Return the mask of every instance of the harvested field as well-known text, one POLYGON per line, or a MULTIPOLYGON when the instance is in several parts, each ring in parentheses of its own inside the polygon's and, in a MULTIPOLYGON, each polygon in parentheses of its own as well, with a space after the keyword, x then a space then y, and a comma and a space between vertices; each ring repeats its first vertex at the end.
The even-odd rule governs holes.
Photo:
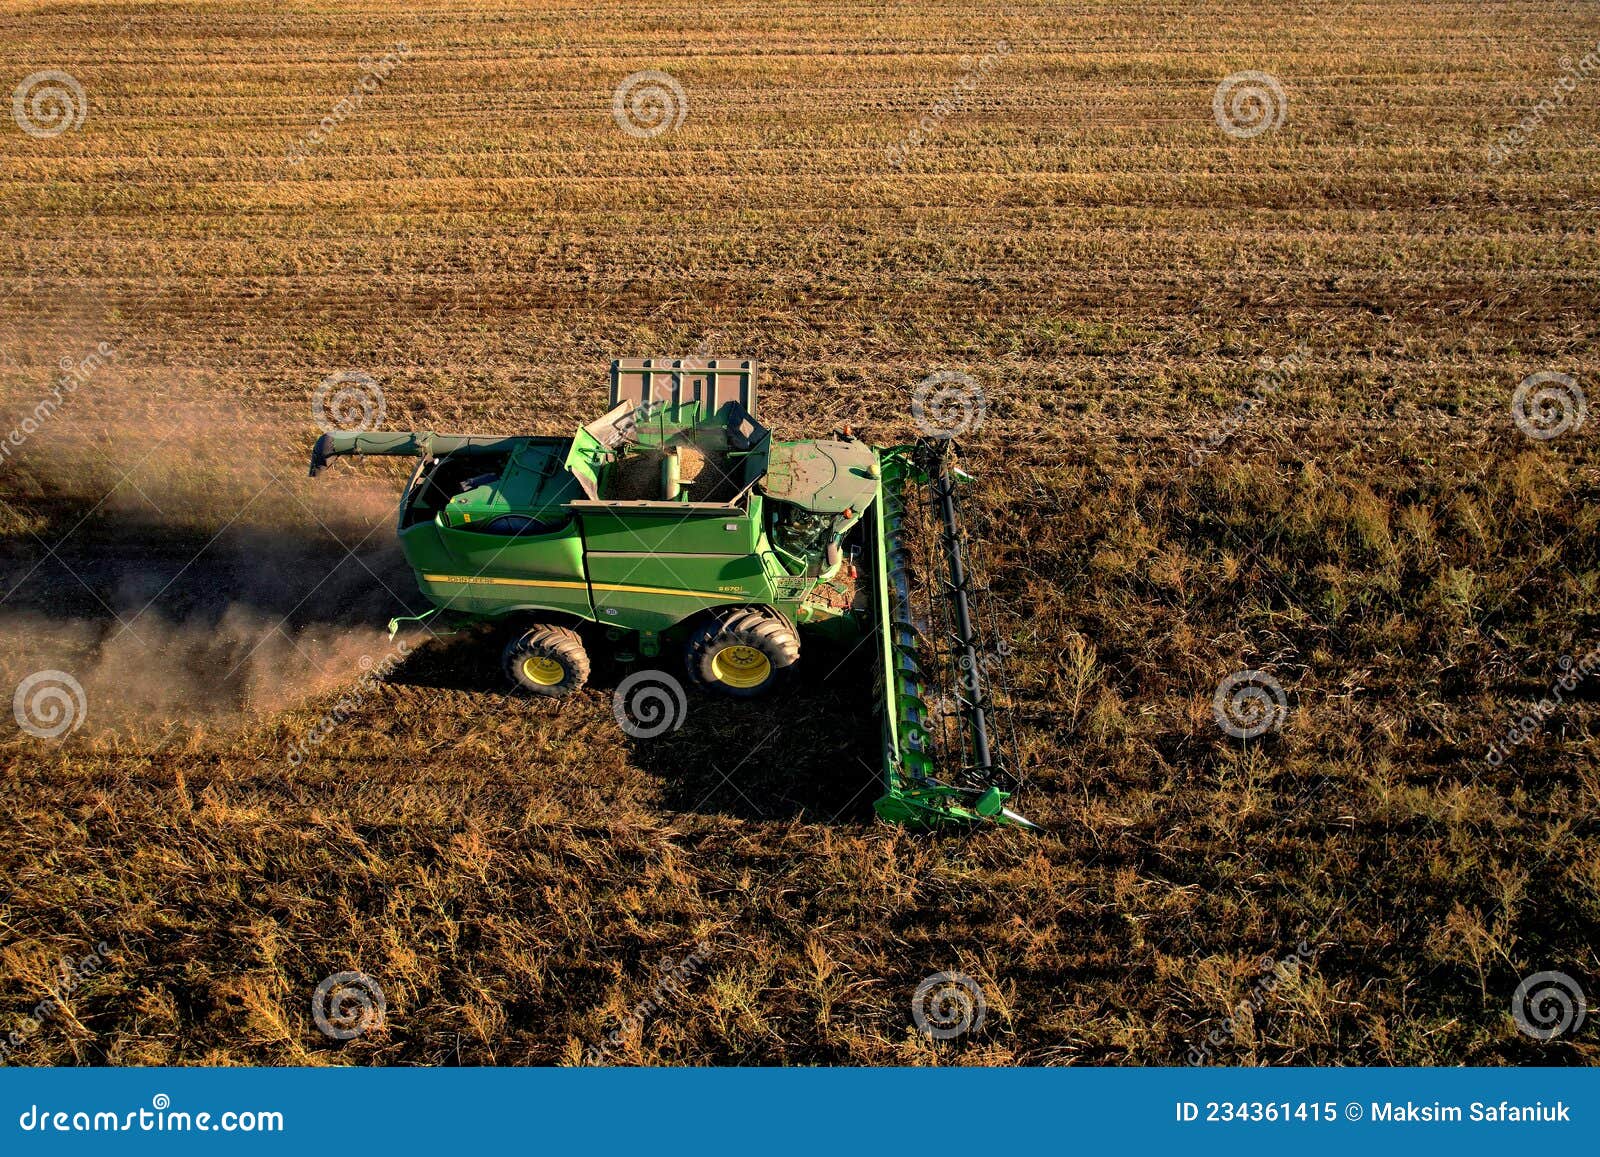
POLYGON ((78 726, 55 738, 0 728, 0 1039, 10 1064, 1596 1064, 1595 1018, 1543 1042, 1518 1029, 1512 997, 1525 977, 1554 970, 1600 999, 1600 419, 1577 422, 1600 374, 1600 8, 1585 2, 1014 4, 719 4, 261 3, 0 3, 2 91, 50 69, 67 105, 0 120, 0 691, 58 670, 83 688, 53 701, 78 726), (751 705, 695 697, 680 731, 632 741, 611 716, 616 663, 558 708, 506 695, 496 646, 469 634, 393 649, 382 625, 423 605, 394 541, 404 463, 361 463, 305 479, 318 385, 343 372, 384 429, 563 434, 601 414, 612 356, 757 357, 763 423, 792 438, 849 425, 878 443, 914 437, 913 388, 943 370, 981 385, 984 420, 964 438, 970 530, 1010 643, 1026 813, 1050 830, 923 836, 873 822, 878 732, 869 667, 810 651, 793 694, 751 705), (911 1004, 921 981, 946 970, 973 977, 988 1007, 982 1026, 948 1041, 918 1033, 911 1004), (384 1022, 346 1042, 317 1031, 312 992, 345 970, 382 985, 384 1022), (1281 727, 1244 739, 1219 727, 1213 697, 1239 671, 1283 692, 1281 727), (671 74, 667 123, 612 113, 619 85, 641 69, 671 74), (1224 79, 1250 70, 1257 107, 1214 104, 1224 79), (1520 383, 1540 372, 1553 395, 1513 419, 1520 383), (103 961, 63 984, 59 962, 103 961))

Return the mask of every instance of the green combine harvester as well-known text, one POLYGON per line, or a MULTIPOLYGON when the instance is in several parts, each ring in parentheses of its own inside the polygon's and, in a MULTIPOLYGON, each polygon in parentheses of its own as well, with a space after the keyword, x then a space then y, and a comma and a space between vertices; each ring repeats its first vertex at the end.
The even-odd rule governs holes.
POLYGON ((1002 744, 993 687, 1004 680, 1004 646, 985 651, 958 521, 951 442, 945 439, 875 448, 845 430, 828 439, 777 441, 756 419, 757 370, 753 361, 642 359, 612 363, 610 411, 569 438, 364 432, 322 434, 311 452, 312 477, 343 455, 414 456, 420 460, 400 501, 398 539, 432 610, 408 620, 453 629, 494 620, 513 626, 503 665, 514 685, 535 696, 563 697, 585 686, 593 650, 607 647, 622 662, 680 657, 691 681, 707 691, 743 699, 769 692, 791 674, 802 657, 802 634, 876 643, 884 718, 882 818, 922 827, 989 821, 1033 826, 1005 805, 1021 784, 1002 744), (911 578, 936 553, 943 554, 942 598, 916 588, 911 578))

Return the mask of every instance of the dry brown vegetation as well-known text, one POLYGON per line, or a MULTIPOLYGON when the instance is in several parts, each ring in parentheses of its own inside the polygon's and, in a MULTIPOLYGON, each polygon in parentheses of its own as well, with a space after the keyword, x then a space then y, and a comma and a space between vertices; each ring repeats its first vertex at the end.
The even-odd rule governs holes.
POLYGON ((1531 371, 1571 372, 1595 394, 1599 76, 1593 76, 1502 166, 1485 153, 1600 35, 1588 3, 1332 3, 1288 5, 938 4, 432 4, 422 16, 373 2, 0 5, 0 89, 41 68, 71 71, 91 102, 80 130, 36 140, 1 120, 0 428, 29 415, 66 358, 109 342, 119 354, 0 466, 0 666, 6 692, 41 666, 72 670, 88 690, 88 723, 65 740, 0 738, 0 1036, 23 1025, 61 958, 113 952, 14 1053, 14 1063, 568 1063, 626 1024, 613 1063, 1180 1063, 1256 989, 1261 959, 1309 946, 1311 963, 1220 1036, 1219 1063, 1595 1063, 1595 1025, 1542 1045, 1516 1031, 1509 999, 1524 975, 1559 968, 1600 996, 1595 680, 1495 768, 1482 755, 1600 635, 1596 423, 1540 443, 1512 426, 1511 391, 1531 371), (763 418, 795 436, 850 422, 881 442, 910 435, 909 387, 937 368, 969 371, 987 387, 990 420, 968 443, 974 532, 1017 653, 1019 735, 1032 780, 1021 806, 1050 832, 916 836, 870 820, 877 738, 867 672, 814 662, 795 697, 752 707, 694 700, 684 729, 658 741, 625 741, 609 711, 614 667, 559 710, 503 696, 495 651, 468 637, 417 648, 297 767, 288 753, 388 650, 380 624, 416 596, 392 547, 393 474, 344 468, 308 483, 309 391, 333 370, 362 369, 383 385, 388 426, 558 433, 598 411, 609 357, 699 351, 764 362, 763 418), (1222 734, 1210 710, 1218 680, 1245 666, 1271 671, 1290 696, 1283 731, 1245 743, 1222 734), (348 968, 377 977, 389 1001, 385 1027, 342 1045, 314 1029, 309 997, 321 978, 348 968), (982 1031, 937 1045, 912 1028, 912 990, 942 969, 977 977, 990 1005, 982 1031), (1223 135, 1210 106, 1219 79, 1244 68, 1277 75, 1289 96, 1287 123, 1248 141, 1223 135), (669 69, 690 98, 683 125, 649 141, 619 131, 609 98, 626 74, 669 69), (1012 49, 900 170, 883 153, 999 39, 1012 49), (403 40, 410 56, 297 167, 283 161, 385 51, 403 40), (1279 386, 1237 432, 1191 463, 1254 388, 1259 361, 1296 355, 1279 386), (641 1026, 628 1014, 700 940, 708 960, 641 1026))

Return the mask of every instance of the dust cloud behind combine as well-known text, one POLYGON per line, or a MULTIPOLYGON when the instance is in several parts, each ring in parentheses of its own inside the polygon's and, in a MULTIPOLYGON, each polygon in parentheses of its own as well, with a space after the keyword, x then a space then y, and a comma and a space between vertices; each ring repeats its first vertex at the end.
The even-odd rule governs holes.
MULTIPOLYGON (((78 411, 44 424, 6 463, 8 499, 0 511, 0 675, 9 688, 38 670, 64 671, 82 684, 88 709, 80 729, 87 734, 173 725, 235 725, 302 703, 359 677, 364 656, 375 662, 391 649, 381 625, 416 596, 395 544, 391 517, 400 481, 389 471, 344 472, 327 485, 311 486, 291 451, 309 446, 313 431, 292 420, 222 421, 223 399, 201 395, 155 405, 128 419, 110 416, 135 404, 114 366, 86 385, 78 411)), ((6 410, 26 415, 27 402, 12 400, 6 410)))

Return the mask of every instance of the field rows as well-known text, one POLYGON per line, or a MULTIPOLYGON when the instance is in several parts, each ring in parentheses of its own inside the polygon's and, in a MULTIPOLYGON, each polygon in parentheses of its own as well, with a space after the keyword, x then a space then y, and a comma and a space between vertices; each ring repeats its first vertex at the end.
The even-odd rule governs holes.
POLYGON ((0 93, 42 68, 72 72, 89 100, 81 128, 41 139, 0 120, 0 430, 20 429, 63 371, 106 342, 118 352, 0 462, 0 689, 44 667, 74 671, 87 691, 88 722, 63 742, 0 733, 0 1036, 25 1021, 55 960, 110 940, 114 965, 15 1054, 19 1063, 571 1063, 622 1025, 615 1063, 1185 1063, 1216 1039, 1215 1063, 1597 1063, 1593 1028, 1543 1045, 1516 1031, 1507 1003, 1520 978, 1542 969, 1600 978, 1600 699, 1590 679, 1499 763, 1485 757, 1599 641, 1600 76, 1590 76, 1500 165, 1487 153, 1600 39, 1591 3, 1111 4, 709 5, 437 3, 420 13, 361 3, 0 4, 0 93), (590 688, 556 709, 506 696, 495 643, 471 636, 428 640, 359 696, 360 675, 390 651, 382 623, 418 600, 391 533, 400 463, 345 464, 306 480, 313 390, 336 370, 370 372, 384 392, 384 428, 563 433, 601 408, 609 358, 692 354, 760 359, 762 419, 790 437, 848 423, 885 442, 915 437, 910 394, 935 369, 964 370, 983 386, 987 422, 966 437, 972 541, 1010 645, 1017 749, 1031 780, 1019 806, 1051 831, 926 838, 871 822, 878 730, 868 668, 811 650, 792 693, 752 708, 693 696, 683 728, 653 742, 619 735, 610 696, 626 669, 601 660, 590 688), (391 1010, 385 1029, 341 1045, 315 1031, 306 1004, 320 978, 349 968, 379 979, 391 1010), (979 980, 990 1008, 984 1031, 944 1044, 917 1035, 909 1000, 923 977, 954 968, 979 980), (1588 391, 1588 423, 1545 442, 1519 433, 1510 406, 1519 381, 1538 370, 1567 372, 1588 391), (1219 680, 1247 668, 1271 673, 1288 700, 1283 728, 1248 742, 1221 732, 1212 707, 1219 680), (640 69, 668 70, 688 97, 683 124, 652 139, 628 135, 612 117, 613 90, 640 69), (1288 97, 1282 126, 1239 140, 1213 119, 1217 83, 1242 69, 1271 72, 1288 97), (711 960, 673 1008, 626 1028, 660 961, 707 941, 711 960), (896 167, 887 155, 1002 37, 1011 49, 896 167), (411 51, 295 165, 287 162, 385 50, 411 51), (1264 1007, 1237 1015, 1260 969, 1305 943, 1312 963, 1264 1007), (346 721, 306 747, 336 708, 346 721))

